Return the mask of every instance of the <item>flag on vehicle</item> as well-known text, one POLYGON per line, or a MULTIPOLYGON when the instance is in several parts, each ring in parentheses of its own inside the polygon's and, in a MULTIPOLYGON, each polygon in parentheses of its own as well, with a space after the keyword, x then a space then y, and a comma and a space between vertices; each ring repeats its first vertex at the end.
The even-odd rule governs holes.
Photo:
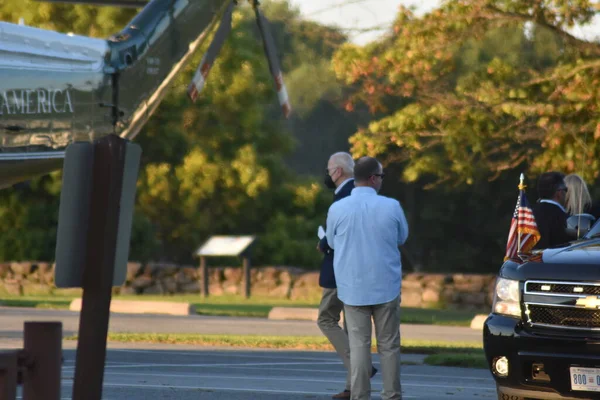
POLYGON ((506 253, 504 259, 505 261, 511 258, 517 258, 519 253, 529 253, 539 240, 541 236, 538 229, 533 212, 529 204, 524 190, 525 186, 523 183, 523 174, 521 174, 521 178, 519 186, 519 194, 511 222, 506 249, 506 253))

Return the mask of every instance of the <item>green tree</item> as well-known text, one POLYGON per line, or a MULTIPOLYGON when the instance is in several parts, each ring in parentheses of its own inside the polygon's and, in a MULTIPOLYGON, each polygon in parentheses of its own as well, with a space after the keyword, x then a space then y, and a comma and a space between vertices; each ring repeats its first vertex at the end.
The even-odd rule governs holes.
POLYGON ((352 139, 355 154, 387 155, 391 159, 405 161, 403 178, 413 182, 423 176, 436 176, 436 182, 472 182, 483 179, 496 179, 502 172, 518 167, 529 167, 536 173, 546 169, 559 169, 569 172, 577 170, 592 180, 597 174, 599 148, 595 139, 600 136, 597 107, 598 93, 593 89, 598 82, 600 45, 578 39, 567 32, 568 27, 589 22, 594 13, 590 1, 536 1, 480 0, 467 2, 454 0, 422 17, 416 17, 407 9, 402 9, 397 17, 393 35, 380 43, 364 47, 348 45, 335 55, 334 64, 339 77, 357 90, 347 106, 351 108, 355 102, 366 102, 373 111, 383 111, 386 115, 358 131, 352 139))

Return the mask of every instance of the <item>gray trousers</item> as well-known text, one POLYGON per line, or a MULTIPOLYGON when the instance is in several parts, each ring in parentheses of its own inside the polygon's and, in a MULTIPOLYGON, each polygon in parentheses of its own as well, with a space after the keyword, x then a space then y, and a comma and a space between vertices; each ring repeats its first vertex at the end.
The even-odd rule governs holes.
POLYGON ((351 400, 371 400, 370 366, 372 362, 371 357, 372 319, 374 324, 383 382, 383 390, 381 394, 383 400, 402 400, 400 377, 400 300, 399 297, 387 303, 369 306, 353 306, 345 305, 345 319, 347 324, 351 354, 351 400))
MULTIPOLYGON (((347 371, 346 384, 345 390, 351 390, 350 373, 350 348, 346 324, 346 320, 344 317, 344 330, 339 325, 341 313, 344 309, 344 305, 339 299, 337 295, 337 289, 324 288, 318 314, 317 324, 322 332, 332 344, 343 363, 347 371)), ((369 377, 371 363, 369 361, 369 377)))

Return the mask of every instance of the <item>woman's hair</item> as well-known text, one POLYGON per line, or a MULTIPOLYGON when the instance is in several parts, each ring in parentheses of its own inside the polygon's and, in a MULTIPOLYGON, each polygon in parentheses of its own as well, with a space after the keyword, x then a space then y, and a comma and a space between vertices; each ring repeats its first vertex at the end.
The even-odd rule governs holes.
POLYGON ((568 189, 566 196, 566 210, 568 214, 573 215, 584 213, 591 204, 592 202, 590 194, 586 183, 578 174, 570 174, 565 177, 564 181, 568 189))

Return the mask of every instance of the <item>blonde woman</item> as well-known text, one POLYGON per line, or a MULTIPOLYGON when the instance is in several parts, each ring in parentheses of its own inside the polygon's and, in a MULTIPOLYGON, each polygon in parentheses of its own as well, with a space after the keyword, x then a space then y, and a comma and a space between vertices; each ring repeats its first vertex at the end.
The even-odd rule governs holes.
POLYGON ((583 179, 578 174, 570 174, 565 177, 564 181, 567 187, 566 200, 565 198, 566 208, 567 215, 575 215, 585 213, 590 213, 592 201, 587 185, 583 179))

